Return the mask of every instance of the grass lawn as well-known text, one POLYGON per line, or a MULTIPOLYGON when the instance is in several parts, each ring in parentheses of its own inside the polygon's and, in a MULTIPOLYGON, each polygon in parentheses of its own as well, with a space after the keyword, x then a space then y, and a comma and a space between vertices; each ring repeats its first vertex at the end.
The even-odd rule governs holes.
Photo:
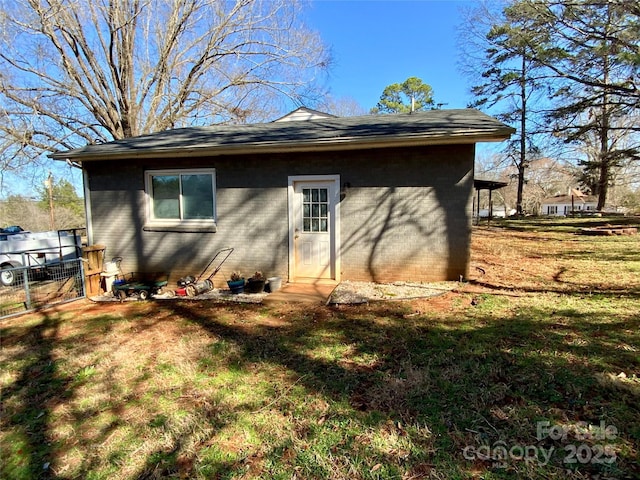
POLYGON ((237 305, 178 300, 97 304, 81 301, 33 314, 0 321, 2 410, 0 421, 0 477, 7 479, 55 478, 112 479, 167 478, 235 479, 263 478, 300 479, 464 479, 468 478, 613 479, 640 478, 640 235, 603 237, 575 235, 576 227, 595 220, 544 222, 511 221, 474 229, 471 277, 452 292, 435 298, 337 307, 237 305))

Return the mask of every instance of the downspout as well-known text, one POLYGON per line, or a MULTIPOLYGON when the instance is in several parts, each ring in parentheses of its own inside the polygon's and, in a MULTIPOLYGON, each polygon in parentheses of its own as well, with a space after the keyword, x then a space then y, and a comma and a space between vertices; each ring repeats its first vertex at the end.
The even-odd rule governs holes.
POLYGON ((71 167, 77 168, 82 170, 83 181, 84 201, 85 217, 86 221, 87 239, 87 244, 89 245, 93 244, 93 238, 91 216, 90 197, 89 182, 88 175, 86 171, 83 167, 81 162, 77 162, 67 159, 65 163, 71 167))
POLYGON ((84 198, 85 211, 87 234, 87 245, 93 245, 94 241, 93 237, 92 220, 91 207, 91 203, 88 172, 82 167, 83 180, 84 198))

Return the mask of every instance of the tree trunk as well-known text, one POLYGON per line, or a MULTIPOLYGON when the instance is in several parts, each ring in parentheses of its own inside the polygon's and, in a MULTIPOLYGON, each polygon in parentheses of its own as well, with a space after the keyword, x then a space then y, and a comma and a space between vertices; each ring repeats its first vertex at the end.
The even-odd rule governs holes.
POLYGON ((600 174, 598 182, 598 197, 597 210, 603 210, 605 206, 608 192, 608 188, 610 173, 609 163, 608 159, 603 158, 602 163, 600 167, 600 174))
POLYGON ((523 215, 524 213, 522 206, 523 200, 524 175, 524 165, 520 165, 518 168, 518 178, 517 195, 517 199, 516 203, 517 207, 516 209, 518 215, 523 215))
MULTIPOLYGON (((609 140, 610 118, 608 107, 609 96, 607 86, 603 90, 600 135, 600 150, 599 154, 600 166, 598 184, 598 197, 597 210, 603 210, 605 206, 608 190, 608 186, 610 178, 610 151, 609 140)), ((609 55, 604 55, 603 62, 603 82, 606 86, 609 82, 609 55)))
POLYGON ((518 182, 516 208, 517 215, 523 215, 523 209, 522 205, 523 201, 523 192, 525 180, 526 158, 527 152, 526 139, 527 101, 526 80, 527 82, 526 57, 524 50, 521 57, 520 98, 521 96, 520 136, 520 146, 518 170, 518 182))

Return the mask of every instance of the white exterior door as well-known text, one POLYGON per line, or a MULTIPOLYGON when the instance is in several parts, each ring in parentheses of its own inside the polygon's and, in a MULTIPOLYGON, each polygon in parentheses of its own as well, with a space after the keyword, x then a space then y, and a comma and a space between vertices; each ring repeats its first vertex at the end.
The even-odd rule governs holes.
POLYGON ((335 176, 320 176, 318 177, 291 177, 289 185, 290 199, 290 259, 290 269, 294 280, 327 279, 337 280, 336 254, 337 248, 336 236, 337 228, 337 206, 339 198, 339 179, 335 176))

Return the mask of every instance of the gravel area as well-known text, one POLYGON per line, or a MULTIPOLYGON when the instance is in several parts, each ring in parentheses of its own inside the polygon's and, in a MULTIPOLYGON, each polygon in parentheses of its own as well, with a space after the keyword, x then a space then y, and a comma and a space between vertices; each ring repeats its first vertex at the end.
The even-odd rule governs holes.
POLYGON ((457 282, 416 283, 398 282, 387 284, 381 284, 366 282, 358 282, 344 281, 339 284, 330 296, 328 304, 359 304, 382 300, 401 300, 432 297, 451 291, 458 286, 457 282))
MULTIPOLYGON (((456 288, 460 284, 453 282, 419 283, 397 282, 389 284, 382 284, 367 282, 360 282, 344 281, 337 286, 329 297, 328 304, 361 304, 373 301, 390 300, 401 300, 432 297, 448 292, 456 288)), ((153 299, 166 300, 177 298, 188 300, 215 300, 227 302, 246 303, 261 303, 269 293, 243 294, 233 294, 227 289, 214 289, 208 292, 192 297, 186 296, 182 297, 166 294, 159 294, 153 295, 153 299)), ((97 302, 109 302, 132 301, 139 300, 136 294, 121 300, 110 293, 89 298, 97 302)))

